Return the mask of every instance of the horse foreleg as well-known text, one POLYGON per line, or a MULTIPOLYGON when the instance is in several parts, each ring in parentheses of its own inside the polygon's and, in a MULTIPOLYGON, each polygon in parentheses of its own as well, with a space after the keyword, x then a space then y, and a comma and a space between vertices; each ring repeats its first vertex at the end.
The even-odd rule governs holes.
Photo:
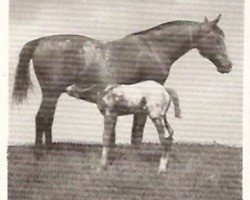
POLYGON ((102 169, 106 169, 108 165, 108 162, 109 154, 112 148, 114 147, 115 143, 115 128, 117 120, 117 116, 109 114, 104 116, 104 124, 103 141, 103 148, 101 162, 101 167, 102 169))
POLYGON ((57 102, 60 95, 60 94, 55 95, 57 94, 51 92, 51 93, 46 94, 48 95, 43 94, 42 101, 38 112, 36 116, 36 135, 35 144, 36 148, 38 148, 42 146, 43 138, 43 134, 45 134, 45 143, 47 148, 51 147, 52 143, 52 131, 51 131, 54 118, 54 115, 56 107, 57 102))
POLYGON ((147 114, 143 113, 138 113, 134 114, 133 124, 131 138, 131 144, 137 146, 141 144, 142 144, 143 136, 143 132, 146 122, 147 118, 147 114))

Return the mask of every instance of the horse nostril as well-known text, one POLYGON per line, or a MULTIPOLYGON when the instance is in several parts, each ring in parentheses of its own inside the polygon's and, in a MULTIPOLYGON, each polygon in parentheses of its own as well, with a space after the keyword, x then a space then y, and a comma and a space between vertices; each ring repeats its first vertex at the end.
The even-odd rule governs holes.
POLYGON ((232 69, 232 65, 229 65, 227 68, 227 69, 226 73, 230 73, 232 69))
POLYGON ((233 69, 232 68, 233 63, 231 61, 228 66, 229 72, 233 69))
POLYGON ((234 63, 230 62, 230 68, 232 69, 233 64, 234 63))

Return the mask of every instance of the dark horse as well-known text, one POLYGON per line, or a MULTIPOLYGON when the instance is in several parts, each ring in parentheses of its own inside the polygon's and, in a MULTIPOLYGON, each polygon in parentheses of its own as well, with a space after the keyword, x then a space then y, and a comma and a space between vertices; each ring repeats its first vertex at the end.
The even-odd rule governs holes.
MULTIPOLYGON (((36 147, 41 146, 44 133, 46 146, 52 145, 52 127, 55 110, 58 99, 68 86, 77 83, 84 87, 88 88, 95 84, 101 84, 105 85, 111 83, 126 84, 130 84, 146 80, 153 80, 161 84, 166 80, 170 72, 170 68, 175 61, 190 50, 196 48, 202 56, 210 60, 217 68, 218 72, 223 73, 230 73, 232 64, 228 57, 224 41, 224 33, 217 25, 220 15, 214 21, 208 21, 206 17, 203 23, 188 21, 175 21, 161 24, 147 30, 131 34, 121 39, 103 44, 98 41, 88 37, 73 35, 60 35, 44 37, 28 42, 22 49, 19 56, 19 61, 17 66, 13 94, 13 101, 20 104, 27 96, 27 91, 32 85, 30 77, 29 68, 30 60, 33 59, 33 67, 42 91, 42 101, 38 112, 36 116, 36 136, 35 143, 36 147)), ((132 131, 132 144, 136 144, 141 142, 145 123, 147 118, 145 114, 135 114, 132 131)), ((109 131, 112 135, 114 132, 115 120, 108 117, 104 119, 105 125, 105 131, 109 131)), ((91 102, 96 101, 92 94, 88 93, 84 99, 91 102)))

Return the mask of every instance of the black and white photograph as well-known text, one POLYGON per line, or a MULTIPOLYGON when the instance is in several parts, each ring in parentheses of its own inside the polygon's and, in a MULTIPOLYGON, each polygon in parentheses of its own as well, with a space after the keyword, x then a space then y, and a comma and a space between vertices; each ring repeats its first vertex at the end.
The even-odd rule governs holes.
POLYGON ((177 199, 234 200, 247 199, 243 194, 243 178, 244 124, 245 74, 244 63, 245 4, 243 0, 232 1, 222 0, 161 0, 157 1, 113 0, 59 0, 32 1, 28 0, 8 0, 8 34, 6 71, 8 75, 6 88, 7 112, 5 133, 6 137, 6 195, 9 200, 34 200, 38 199, 49 200, 110 200, 173 200, 177 199))

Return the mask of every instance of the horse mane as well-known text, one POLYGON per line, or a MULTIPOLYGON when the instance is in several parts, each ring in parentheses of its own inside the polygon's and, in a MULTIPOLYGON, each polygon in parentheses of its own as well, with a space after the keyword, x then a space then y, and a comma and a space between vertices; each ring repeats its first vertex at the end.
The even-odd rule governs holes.
POLYGON ((159 30, 163 28, 166 29, 164 28, 168 28, 172 26, 181 25, 197 25, 201 23, 192 21, 180 20, 175 20, 177 21, 172 21, 160 24, 156 26, 150 28, 146 30, 136 32, 131 34, 132 35, 141 35, 155 30, 159 30))
MULTIPOLYGON (((175 20, 177 21, 172 21, 160 24, 156 26, 150 28, 146 30, 140 31, 130 34, 130 35, 134 35, 134 36, 138 35, 142 35, 155 30, 159 30, 171 27, 171 26, 182 25, 197 25, 201 24, 201 23, 193 21, 181 20, 175 20)), ((215 25, 213 28, 213 30, 220 34, 224 39, 225 35, 223 31, 219 26, 215 25)))
POLYGON ((216 25, 212 28, 217 32, 224 38, 225 38, 225 35, 223 31, 219 26, 216 25))

